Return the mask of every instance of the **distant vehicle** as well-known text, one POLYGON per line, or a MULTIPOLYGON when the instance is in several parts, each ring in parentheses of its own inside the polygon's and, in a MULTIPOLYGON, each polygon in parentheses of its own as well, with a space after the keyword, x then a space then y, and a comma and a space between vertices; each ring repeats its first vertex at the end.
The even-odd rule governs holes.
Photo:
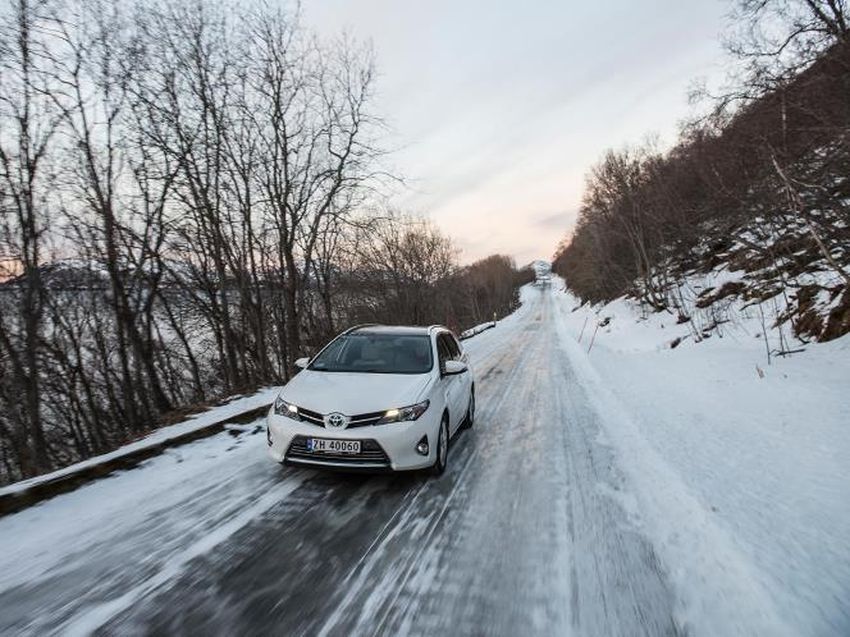
POLYGON ((268 415, 267 433, 271 457, 288 465, 348 470, 386 470, 395 471, 429 469, 436 475, 442 474, 447 466, 449 441, 459 428, 472 426, 475 414, 475 386, 473 374, 461 344, 451 331, 441 326, 419 327, 365 325, 351 328, 338 336, 312 359, 302 358, 295 362, 302 369, 281 391, 268 415))
POLYGON ((551 284, 551 277, 548 273, 544 275, 538 275, 535 280, 533 284, 538 287, 549 287, 551 284))

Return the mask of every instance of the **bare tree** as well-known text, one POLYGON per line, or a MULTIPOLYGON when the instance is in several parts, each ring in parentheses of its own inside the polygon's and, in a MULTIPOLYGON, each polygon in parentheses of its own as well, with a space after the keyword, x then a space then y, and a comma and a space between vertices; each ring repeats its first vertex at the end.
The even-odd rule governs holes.
POLYGON ((383 213, 379 191, 388 177, 381 167, 383 125, 370 111, 375 68, 371 49, 346 38, 322 42, 304 29, 297 13, 261 4, 246 10, 234 0, 193 0, 189 3, 88 0, 9 0, 0 19, 0 481, 41 472, 114 447, 170 418, 175 410, 288 378, 294 359, 319 346, 343 326, 365 318, 387 322, 447 323, 462 329, 492 312, 503 314, 515 306, 517 285, 527 280, 505 256, 460 268, 452 241, 424 220, 383 213))
MULTIPOLYGON (((599 302, 628 293, 654 309, 676 310, 681 321, 690 321, 692 309, 708 309, 713 303, 740 293, 748 299, 768 300, 781 295, 787 311, 775 310, 777 327, 791 319, 799 337, 829 339, 847 330, 842 313, 848 302, 848 190, 845 175, 850 159, 850 41, 846 36, 846 4, 839 2, 797 2, 771 0, 738 3, 748 16, 748 40, 740 40, 737 54, 753 64, 735 77, 736 89, 725 96, 712 116, 685 127, 678 144, 664 155, 648 150, 608 153, 590 174, 578 224, 570 239, 559 247, 554 266, 584 300, 599 302), (745 282, 709 291, 689 304, 682 295, 690 276, 722 267, 747 271, 745 282), (819 290, 837 301, 828 319, 817 316, 809 301, 819 290), (767 38, 778 29, 787 35, 782 41, 791 58, 766 45, 767 38), (805 276, 814 272, 834 273, 822 284, 810 283, 805 276)), ((714 314, 711 325, 723 320, 714 314)))
POLYGON ((122 180, 141 177, 139 172, 127 176, 129 142, 123 120, 129 108, 128 84, 133 80, 135 49, 127 19, 119 10, 120 4, 91 0, 77 6, 70 14, 57 16, 59 40, 66 53, 55 58, 55 82, 63 87, 53 94, 63 109, 65 129, 70 137, 69 158, 78 169, 73 180, 81 201, 68 214, 78 228, 87 228, 94 244, 107 271, 111 289, 109 300, 115 319, 114 324, 122 382, 125 416, 138 429, 155 413, 168 410, 171 404, 160 380, 153 355, 151 339, 146 337, 138 318, 150 314, 138 305, 141 272, 150 256, 150 235, 144 235, 140 259, 132 256, 133 230, 130 226, 129 188, 122 188, 122 180), (134 272, 133 261, 140 269, 134 272))
POLYGON ((850 32, 850 11, 846 0, 733 0, 733 8, 730 14, 731 27, 724 40, 727 49, 738 64, 734 69, 730 85, 719 102, 724 105, 755 98, 784 84, 817 59, 835 43, 846 41, 850 32))
POLYGON ((48 466, 44 427, 41 417, 41 338, 45 291, 39 267, 44 258, 45 236, 49 224, 46 180, 50 180, 49 152, 64 112, 53 103, 49 81, 41 71, 48 49, 45 32, 49 30, 48 20, 43 16, 50 6, 45 2, 18 1, 5 6, 0 24, 0 184, 0 279, 16 276, 16 285, 3 301, 5 307, 0 316, 0 354, 11 372, 3 375, 3 410, 9 419, 8 432, 19 456, 23 475, 29 475, 48 466))
POLYGON ((374 123, 367 110, 374 76, 371 52, 343 39, 330 46, 303 39, 294 24, 279 12, 261 10, 250 16, 251 58, 260 61, 252 87, 256 98, 251 107, 258 137, 262 142, 256 175, 264 203, 263 212, 266 223, 273 233, 279 262, 283 270, 286 360, 289 365, 300 350, 302 318, 306 306, 305 295, 314 274, 310 268, 320 240, 327 242, 329 231, 339 227, 331 220, 348 218, 353 212, 360 193, 376 175, 374 164, 380 153, 372 143, 370 128, 374 123))

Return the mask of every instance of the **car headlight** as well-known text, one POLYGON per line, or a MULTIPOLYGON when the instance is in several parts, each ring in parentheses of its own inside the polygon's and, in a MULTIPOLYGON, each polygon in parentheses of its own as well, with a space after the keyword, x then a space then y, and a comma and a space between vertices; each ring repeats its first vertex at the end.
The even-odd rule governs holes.
POLYGON ((413 421, 419 418, 427 409, 430 403, 429 399, 411 406, 388 410, 380 420, 375 424, 379 425, 398 422, 413 421))
POLYGON ((284 400, 282 397, 278 396, 274 404, 274 412, 276 415, 285 416, 296 420, 300 420, 300 417, 297 406, 284 400))

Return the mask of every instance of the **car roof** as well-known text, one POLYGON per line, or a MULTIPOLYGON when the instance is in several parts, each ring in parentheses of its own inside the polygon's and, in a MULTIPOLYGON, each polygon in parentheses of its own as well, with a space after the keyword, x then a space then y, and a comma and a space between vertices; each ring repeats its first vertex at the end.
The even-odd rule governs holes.
POLYGON ((445 329, 438 326, 410 326, 392 325, 369 324, 365 325, 361 325, 350 328, 346 333, 371 334, 404 335, 429 335, 433 329, 445 329))

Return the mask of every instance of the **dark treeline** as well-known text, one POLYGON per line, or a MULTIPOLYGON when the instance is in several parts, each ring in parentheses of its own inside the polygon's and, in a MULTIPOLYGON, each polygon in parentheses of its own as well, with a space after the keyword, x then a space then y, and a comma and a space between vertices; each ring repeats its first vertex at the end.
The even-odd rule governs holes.
POLYGON ((295 358, 310 353, 351 322, 442 323, 461 329, 512 310, 524 276, 507 257, 497 256, 460 268, 452 242, 428 223, 395 214, 368 212, 389 178, 382 169, 381 122, 369 111, 375 73, 370 50, 345 38, 323 43, 300 27, 297 16, 266 2, 241 10, 238 3, 197 0, 184 3, 89 0, 9 0, 0 13, 0 481, 33 475, 112 448, 191 406, 289 378, 295 358))
POLYGON ((364 229, 356 244, 355 262, 339 280, 341 293, 351 298, 346 314, 355 322, 389 322, 419 324, 442 323, 458 331, 503 316, 517 307, 519 286, 534 280, 533 271, 528 267, 518 270, 510 256, 494 255, 462 268, 454 266, 454 248, 450 240, 429 223, 412 220, 379 219, 364 229))
POLYGON ((684 128, 677 146, 663 154, 650 146, 608 153, 589 175, 577 228, 558 250, 553 266, 583 300, 596 303, 630 293, 654 309, 679 309, 670 294, 676 279, 695 269, 709 270, 726 258, 734 240, 746 246, 747 261, 729 265, 764 272, 766 297, 791 286, 793 277, 803 271, 824 270, 833 273, 830 295, 844 295, 843 308, 831 317, 831 322, 808 321, 804 331, 817 338, 830 338, 850 329, 850 178, 850 44, 847 8, 843 2, 780 0, 738 0, 736 28, 727 45, 739 63, 733 84, 718 98, 711 114, 684 128))

